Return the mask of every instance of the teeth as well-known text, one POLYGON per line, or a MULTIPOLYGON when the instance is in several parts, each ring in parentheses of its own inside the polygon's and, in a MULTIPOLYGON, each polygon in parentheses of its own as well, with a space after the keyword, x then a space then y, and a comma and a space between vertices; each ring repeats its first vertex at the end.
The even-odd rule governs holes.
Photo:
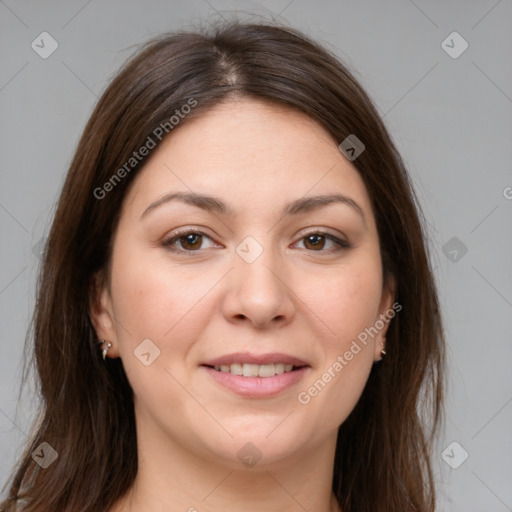
POLYGON ((245 364, 244 362, 243 367, 243 376, 246 377, 257 377, 259 372, 258 370, 259 366, 256 364, 245 364))
POLYGON ((281 363, 269 364, 262 365, 245 363, 244 364, 236 363, 229 365, 214 366, 214 369, 221 372, 230 373, 234 375, 248 377, 272 377, 276 375, 279 375, 285 372, 289 372, 293 370, 293 365, 281 363))
POLYGON ((267 364, 265 365, 260 365, 258 369, 258 376, 261 377, 271 377, 275 375, 275 368, 274 364, 267 364))
POLYGON ((275 371, 276 374, 280 374, 284 373, 285 369, 285 365, 283 364, 279 363, 274 365, 275 371))
POLYGON ((230 372, 235 375, 241 376, 242 374, 243 376, 243 366, 242 364, 234 363, 235 364, 227 365, 227 370, 224 371, 230 372))

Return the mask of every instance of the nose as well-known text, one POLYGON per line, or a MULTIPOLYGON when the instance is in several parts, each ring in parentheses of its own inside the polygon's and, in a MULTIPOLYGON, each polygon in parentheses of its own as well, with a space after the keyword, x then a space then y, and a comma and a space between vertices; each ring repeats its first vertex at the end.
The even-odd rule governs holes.
POLYGON ((267 249, 254 261, 249 264, 235 253, 233 269, 228 275, 226 284, 227 290, 223 303, 223 312, 225 319, 232 323, 249 323, 255 328, 260 329, 281 327, 291 322, 295 314, 295 296, 285 270, 284 264, 274 251, 267 249))

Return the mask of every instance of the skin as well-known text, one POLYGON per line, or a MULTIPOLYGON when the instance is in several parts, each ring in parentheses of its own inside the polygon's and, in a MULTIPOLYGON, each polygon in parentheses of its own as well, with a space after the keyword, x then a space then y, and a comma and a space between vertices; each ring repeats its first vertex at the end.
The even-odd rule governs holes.
POLYGON ((134 392, 140 467, 133 490, 115 505, 114 511, 301 511, 320 512, 340 510, 332 494, 331 484, 337 429, 357 403, 374 363, 381 358, 386 327, 374 337, 305 405, 296 397, 317 381, 362 332, 393 306, 393 286, 384 287, 378 236, 367 189, 355 168, 346 160, 324 128, 303 114, 256 100, 229 100, 178 127, 154 153, 136 178, 125 199, 114 241, 109 282, 99 289, 90 314, 99 338, 112 342, 108 357, 121 358, 134 392), (279 352, 297 356, 309 364, 302 380, 272 398, 243 397, 219 385, 200 365, 210 359, 235 352, 264 353, 279 352), (233 210, 228 216, 175 200, 155 207, 141 218, 148 206, 170 192, 192 192, 217 196, 233 210), (280 215, 284 205, 299 198, 334 193, 346 195, 360 206, 365 219, 352 206, 338 202, 296 215, 280 215), (252 236, 264 252, 250 264, 235 251, 247 236, 252 236), (161 352, 147 367, 133 353, 143 339, 150 339, 161 352), (241 463, 236 453, 249 441, 262 455, 252 469, 241 463), (186 226, 208 236, 174 239, 175 253, 161 243, 186 226), (305 236, 324 231, 352 244, 348 249, 321 237, 312 242, 305 236))

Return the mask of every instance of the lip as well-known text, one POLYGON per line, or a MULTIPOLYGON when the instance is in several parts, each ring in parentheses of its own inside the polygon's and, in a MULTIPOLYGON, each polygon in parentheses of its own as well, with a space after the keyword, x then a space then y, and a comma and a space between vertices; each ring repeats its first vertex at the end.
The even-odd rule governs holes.
POLYGON ((247 352, 245 353, 236 353, 228 354, 206 362, 202 363, 205 366, 216 366, 227 365, 235 363, 241 364, 245 363, 262 365, 276 363, 290 364, 299 367, 309 366, 308 363, 296 357, 281 353, 253 354, 247 352))
MULTIPOLYGON (((277 395, 294 385, 304 378, 305 375, 310 368, 309 366, 303 366, 295 370, 270 377, 244 377, 225 372, 218 371, 203 364, 200 368, 207 372, 212 379, 222 386, 234 392, 239 395, 249 398, 269 398, 277 395)), ((266 364, 264 363, 252 363, 255 364, 266 364)), ((251 362, 245 359, 245 362, 251 362)))
POLYGON ((302 379, 310 368, 307 362, 297 357, 282 353, 253 354, 246 352, 228 354, 205 362, 200 366, 215 382, 239 395, 250 398, 264 398, 276 396, 297 383, 302 379), (214 366, 230 365, 234 363, 242 364, 244 363, 262 365, 276 363, 290 364, 297 368, 292 371, 269 377, 245 377, 215 370, 214 366))

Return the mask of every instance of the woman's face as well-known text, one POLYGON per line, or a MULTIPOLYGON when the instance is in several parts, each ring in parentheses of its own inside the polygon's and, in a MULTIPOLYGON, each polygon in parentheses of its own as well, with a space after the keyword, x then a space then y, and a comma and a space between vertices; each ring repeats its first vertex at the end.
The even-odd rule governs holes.
POLYGON ((120 357, 134 392, 138 432, 195 454, 204 460, 219 461, 238 467, 256 462, 261 465, 294 458, 322 445, 334 450, 337 428, 346 419, 360 397, 374 362, 379 359, 387 323, 382 320, 392 306, 392 294, 384 290, 378 236, 368 193, 358 173, 323 128, 301 113, 254 100, 246 99, 222 103, 196 119, 189 119, 155 150, 125 197, 113 247, 110 286, 102 289, 100 306, 92 318, 99 336, 113 342, 108 357, 120 357))

